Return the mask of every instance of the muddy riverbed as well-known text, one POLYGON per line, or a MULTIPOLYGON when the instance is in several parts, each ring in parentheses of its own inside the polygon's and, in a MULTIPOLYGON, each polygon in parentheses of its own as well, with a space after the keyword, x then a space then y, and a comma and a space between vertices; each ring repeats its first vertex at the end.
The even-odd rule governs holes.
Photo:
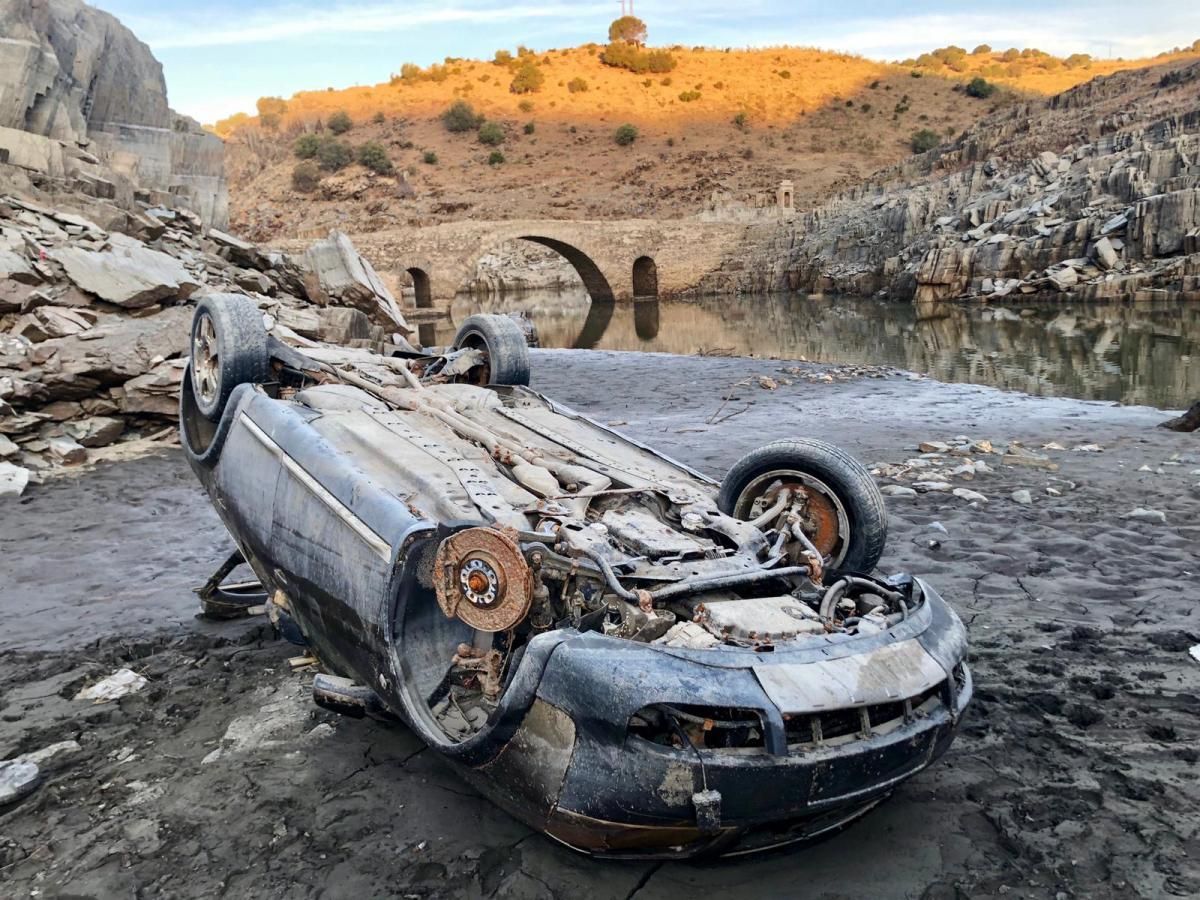
POLYGON ((534 354, 534 387, 718 477, 744 451, 776 437, 807 434, 840 443, 880 471, 883 483, 912 484, 896 465, 917 457, 917 442, 966 436, 1002 446, 1015 439, 1046 462, 1005 466, 999 454, 976 454, 989 468, 953 485, 982 493, 986 501, 937 492, 888 497, 891 535, 882 567, 927 574, 970 625, 977 696, 952 751, 859 823, 816 845, 759 858, 706 865, 595 862, 535 834, 482 799, 406 729, 331 716, 308 701, 311 671, 289 669, 294 650, 257 621, 221 626, 197 621, 192 593, 230 548, 217 519, 176 451, 33 488, 0 518, 0 759, 71 740, 80 744, 47 762, 45 784, 22 804, 0 809, 0 882, 11 897, 592 897, 797 896, 818 898, 1087 897, 1192 897, 1200 894, 1200 666, 1187 652, 1200 638, 1200 436, 1156 430, 1160 410, 1025 395, 986 388, 772 361, 543 350, 534 354), (124 664, 150 680, 142 692, 100 706, 71 699, 78 689, 124 664), (1031 492, 1029 506, 1011 499, 1018 489, 1031 492))

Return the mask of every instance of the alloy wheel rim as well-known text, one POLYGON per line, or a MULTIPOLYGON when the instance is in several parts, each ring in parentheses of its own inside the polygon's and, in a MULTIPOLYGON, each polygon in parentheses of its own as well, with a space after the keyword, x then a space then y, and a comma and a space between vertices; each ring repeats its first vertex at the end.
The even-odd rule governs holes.
POLYGON ((204 403, 212 403, 219 393, 219 349, 212 317, 202 312, 193 336, 192 361, 194 388, 204 403))

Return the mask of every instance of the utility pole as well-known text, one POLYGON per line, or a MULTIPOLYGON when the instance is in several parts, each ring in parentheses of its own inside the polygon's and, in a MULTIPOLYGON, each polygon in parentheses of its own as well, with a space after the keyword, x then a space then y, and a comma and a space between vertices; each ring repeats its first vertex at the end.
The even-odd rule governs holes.
POLYGON ((626 0, 620 0, 621 10, 621 18, 625 17, 626 13, 626 0))

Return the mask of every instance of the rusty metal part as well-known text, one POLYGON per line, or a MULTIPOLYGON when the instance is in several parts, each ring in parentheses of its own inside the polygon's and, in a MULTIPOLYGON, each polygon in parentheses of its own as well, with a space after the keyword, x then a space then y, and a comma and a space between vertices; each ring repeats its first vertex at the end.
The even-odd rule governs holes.
POLYGON ((498 633, 513 627, 525 618, 531 606, 533 590, 532 573, 513 537, 494 528, 474 527, 455 533, 442 543, 435 558, 435 588, 439 606, 448 617, 456 617, 477 630, 498 633))
POLYGON ((803 485, 791 486, 794 495, 802 496, 806 499, 805 531, 814 545, 823 556, 832 556, 840 538, 842 538, 837 509, 831 499, 813 488, 803 485))
POLYGON ((483 697, 494 702, 501 692, 502 684, 501 674, 503 658, 498 650, 483 650, 461 642, 452 660, 453 667, 475 674, 478 679, 483 697))
POLYGON ((653 597, 649 591, 642 589, 637 589, 635 592, 638 599, 638 606, 642 612, 649 614, 653 612, 653 597))

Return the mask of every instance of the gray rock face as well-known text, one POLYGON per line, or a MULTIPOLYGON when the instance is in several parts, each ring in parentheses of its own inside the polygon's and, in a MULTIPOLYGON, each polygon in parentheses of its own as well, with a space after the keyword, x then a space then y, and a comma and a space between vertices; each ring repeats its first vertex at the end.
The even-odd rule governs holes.
POLYGON ((883 294, 921 301, 1020 294, 1044 294, 1076 299, 1145 299, 1168 296, 1200 300, 1200 62, 1174 63, 1170 85, 1162 85, 1163 69, 1132 70, 1100 78, 1045 101, 1019 104, 986 118, 946 148, 899 163, 789 224, 757 229, 749 239, 751 262, 745 252, 708 278, 702 289, 803 290, 816 293, 883 294))
POLYGON ((310 273, 304 281, 309 297, 322 306, 332 304, 350 306, 361 310, 374 322, 407 335, 413 332, 407 324, 395 298, 377 275, 370 263, 359 255, 345 234, 333 230, 328 239, 315 242, 305 254, 305 261, 310 273))
POLYGON ((87 186, 93 196, 116 199, 131 207, 138 188, 162 195, 155 202, 175 203, 180 197, 212 224, 223 226, 228 222, 228 197, 222 141, 169 109, 162 69, 146 45, 114 17, 79 0, 0 0, 0 149, 8 150, 9 164, 87 186))

